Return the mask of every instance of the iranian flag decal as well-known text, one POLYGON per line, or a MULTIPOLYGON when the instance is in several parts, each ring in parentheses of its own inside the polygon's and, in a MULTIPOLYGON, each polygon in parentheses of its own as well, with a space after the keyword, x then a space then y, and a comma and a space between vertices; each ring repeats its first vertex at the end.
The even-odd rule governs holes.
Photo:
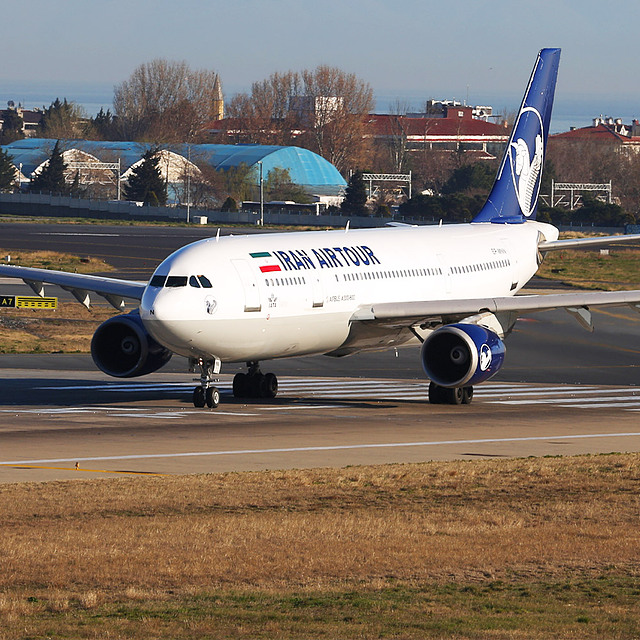
POLYGON ((264 265, 260 266, 260 272, 265 273, 277 271, 281 271, 281 268, 279 264, 277 264, 274 258, 270 252, 264 252, 258 252, 250 253, 250 256, 255 259, 264 258, 269 258, 268 262, 271 263, 264 265))

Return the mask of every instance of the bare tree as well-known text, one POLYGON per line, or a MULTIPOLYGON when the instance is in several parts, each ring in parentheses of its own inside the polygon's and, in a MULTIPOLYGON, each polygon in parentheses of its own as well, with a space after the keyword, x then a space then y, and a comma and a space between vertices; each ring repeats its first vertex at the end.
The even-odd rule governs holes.
POLYGON ((114 113, 122 138, 129 140, 164 142, 194 141, 206 123, 218 117, 221 94, 218 74, 211 70, 192 71, 186 62, 174 62, 163 59, 155 59, 136 68, 129 79, 116 86, 114 90, 114 113))
POLYGON ((349 167, 362 165, 367 147, 365 136, 366 116, 374 107, 373 92, 370 86, 356 77, 333 67, 320 66, 315 69, 298 72, 274 73, 268 79, 253 84, 250 94, 241 94, 235 97, 228 109, 229 116, 238 119, 239 128, 245 132, 245 142, 288 144, 295 143, 318 153, 334 164, 344 174, 349 167))

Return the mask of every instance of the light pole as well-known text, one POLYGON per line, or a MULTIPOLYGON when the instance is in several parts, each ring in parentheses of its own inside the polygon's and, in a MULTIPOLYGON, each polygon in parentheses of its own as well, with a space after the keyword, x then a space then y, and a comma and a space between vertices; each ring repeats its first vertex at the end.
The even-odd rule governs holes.
POLYGON ((264 226, 264 201, 263 178, 263 164, 261 160, 256 163, 259 165, 259 174, 260 196, 260 226, 264 226))

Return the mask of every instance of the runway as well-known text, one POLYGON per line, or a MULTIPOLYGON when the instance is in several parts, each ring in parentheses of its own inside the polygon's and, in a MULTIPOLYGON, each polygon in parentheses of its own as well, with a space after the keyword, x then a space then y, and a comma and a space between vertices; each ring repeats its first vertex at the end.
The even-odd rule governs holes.
MULTIPOLYGON (((519 320, 512 335, 508 337, 505 366, 491 382, 478 386, 472 405, 460 407, 430 405, 417 347, 336 359, 323 357, 287 359, 264 364, 263 370, 277 373, 281 392, 273 402, 235 400, 231 394, 231 378, 241 367, 225 365, 221 379, 222 403, 217 410, 194 409, 191 402, 192 380, 183 359, 175 358, 161 372, 130 381, 112 379, 96 370, 87 355, 0 355, 0 482, 31 481, 141 474, 170 474, 333 466, 501 456, 558 455, 640 450, 640 315, 627 308, 594 310, 595 334, 586 333, 565 311, 544 312, 519 320)), ((76 225, 2 225, 3 248, 42 248, 85 252, 100 256, 119 267, 115 277, 148 278, 156 263, 174 248, 216 230, 76 225)))
POLYGON ((275 401, 238 401, 232 397, 230 376, 221 379, 222 403, 217 410, 194 409, 190 403, 192 383, 177 379, 176 374, 154 374, 145 382, 115 382, 98 373, 14 370, 11 378, 4 372, 2 405, 0 409, 0 481, 9 482, 120 475, 197 473, 424 461, 434 459, 473 459, 479 457, 549 455, 635 450, 640 448, 640 388, 593 385, 552 385, 492 382, 478 388, 472 405, 464 407, 430 405, 426 400, 426 382, 414 380, 296 377, 282 378, 279 396, 275 401), (37 405, 24 403, 37 398, 37 405))

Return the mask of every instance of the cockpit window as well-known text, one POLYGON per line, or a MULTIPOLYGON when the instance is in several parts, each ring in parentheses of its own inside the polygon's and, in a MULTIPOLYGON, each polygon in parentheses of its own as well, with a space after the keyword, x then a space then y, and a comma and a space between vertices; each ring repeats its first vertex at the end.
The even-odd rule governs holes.
POLYGON ((197 278, 193 275, 189 277, 189 284, 191 287, 200 288, 200 285, 197 278))
POLYGON ((149 283, 150 286, 155 287, 163 287, 166 279, 166 275, 154 275, 151 279, 149 283))
POLYGON ((198 275, 197 277, 200 283, 203 288, 212 288, 212 284, 211 283, 207 277, 203 275, 198 275))
POLYGON ((183 287, 187 285, 187 276, 168 276, 165 285, 167 287, 171 287, 175 288, 179 287, 183 287))

